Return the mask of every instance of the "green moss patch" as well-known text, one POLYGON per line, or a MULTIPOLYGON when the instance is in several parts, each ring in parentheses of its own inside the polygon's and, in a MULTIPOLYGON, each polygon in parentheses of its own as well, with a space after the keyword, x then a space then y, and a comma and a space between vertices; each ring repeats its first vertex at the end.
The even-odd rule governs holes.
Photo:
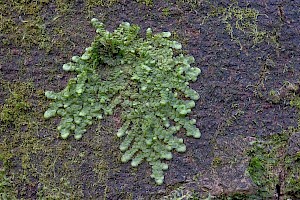
POLYGON ((6 89, 6 91, 2 91, 3 93, 6 92, 8 93, 8 98, 4 101, 4 105, 1 106, 0 111, 0 120, 2 128, 8 128, 9 125, 13 125, 18 127, 16 128, 20 128, 21 125, 29 124, 30 122, 26 115, 31 112, 30 111, 32 108, 32 102, 30 102, 29 98, 31 97, 26 95, 30 94, 33 90, 33 86, 32 83, 18 83, 12 84, 8 82, 2 81, 0 83, 3 88, 3 90, 6 89))
MULTIPOLYGON (((299 126, 296 128, 292 128, 279 134, 275 134, 259 140, 255 142, 252 149, 249 154, 252 157, 249 164, 248 171, 253 181, 258 187, 258 196, 265 198, 271 198, 279 195, 284 197, 284 199, 296 199, 300 198, 300 145, 300 139, 299 126)), ((283 103, 287 105, 288 101, 290 105, 296 108, 299 113, 300 106, 300 100, 298 92, 300 85, 288 82, 285 82, 283 86, 278 90, 270 90, 268 100, 273 103, 283 103)))
POLYGON ((225 30, 230 36, 233 41, 238 44, 242 47, 244 42, 251 41, 253 46, 265 40, 266 38, 266 31, 260 30, 257 24, 257 19, 260 14, 259 11, 251 8, 243 8, 235 4, 231 4, 226 7, 221 7, 223 6, 218 7, 212 6, 212 10, 205 19, 206 21, 207 19, 211 20, 217 17, 220 19, 225 26, 225 30))
POLYGON ((45 27, 43 19, 38 15, 42 12, 43 6, 49 2, 45 1, 29 1, 25 0, 23 1, 7 1, 0 3, 0 33, 4 34, 4 38, 0 42, 2 45, 13 44, 18 46, 27 47, 37 46, 41 48, 47 48, 50 44, 50 37, 46 34, 45 27))
POLYGON ((49 108, 44 114, 45 119, 56 116, 61 116, 62 120, 57 128, 64 140, 73 132, 75 139, 80 139, 87 130, 88 126, 93 124, 94 120, 99 119, 112 114, 117 107, 122 111, 121 115, 122 125, 116 135, 123 139, 119 149, 124 152, 121 161, 126 162, 131 161, 131 165, 135 167, 145 160, 152 166, 152 176, 158 184, 162 184, 164 179, 163 172, 169 166, 165 163, 161 163, 162 159, 172 160, 172 150, 179 152, 186 152, 186 147, 182 139, 174 136, 181 128, 186 129, 186 136, 200 137, 200 132, 195 125, 196 120, 190 120, 187 115, 195 105, 195 101, 199 99, 198 93, 189 87, 189 81, 196 81, 200 69, 189 66, 194 62, 194 58, 190 56, 185 56, 181 54, 174 56, 174 51, 181 49, 181 44, 175 41, 168 40, 172 33, 167 32, 153 34, 151 28, 147 29, 145 39, 139 37, 139 27, 124 22, 112 33, 105 30, 104 25, 96 19, 92 19, 92 23, 98 34, 92 44, 81 57, 77 56, 72 56, 72 62, 63 65, 64 71, 76 71, 77 77, 70 79, 66 88, 60 92, 46 91, 46 97, 53 100, 49 108))
POLYGON ((11 185, 12 185, 11 180, 8 176, 7 173, 9 167, 8 160, 11 155, 7 155, 0 153, 0 198, 3 199, 8 199, 12 198, 16 196, 15 191, 12 190, 11 185))
POLYGON ((48 32, 46 28, 52 21, 46 21, 44 15, 43 15, 47 10, 49 6, 55 6, 55 11, 59 14, 51 20, 55 21, 55 18, 65 14, 71 11, 74 6, 73 1, 65 0, 60 0, 53 3, 48 0, 37 1, 25 0, 18 0, 16 1, 0 1, 0 31, 3 37, 1 39, 0 44, 5 45, 13 45, 17 47, 27 48, 27 49, 35 47, 45 50, 48 52, 53 48, 53 43, 52 36, 48 32))
POLYGON ((254 182, 258 187, 258 194, 263 198, 271 198, 278 195, 283 196, 286 198, 299 198, 300 184, 300 170, 299 147, 297 151, 292 152, 290 151, 296 147, 292 144, 297 136, 298 138, 297 142, 300 142, 300 137, 299 133, 292 129, 281 134, 273 135, 263 140, 258 140, 255 144, 254 142, 253 148, 249 154, 252 157, 249 164, 248 171, 251 177, 254 182))

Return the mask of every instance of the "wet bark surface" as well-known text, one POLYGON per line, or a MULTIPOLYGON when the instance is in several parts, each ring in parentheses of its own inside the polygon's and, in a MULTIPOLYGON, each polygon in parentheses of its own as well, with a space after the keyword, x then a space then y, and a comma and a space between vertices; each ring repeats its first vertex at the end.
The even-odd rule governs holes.
MULTIPOLYGON (((97 147, 88 145, 88 141, 93 140, 94 126, 85 135, 84 142, 71 141, 75 152, 85 151, 90 156, 75 169, 80 171, 80 177, 72 177, 70 183, 81 186, 84 198, 99 199, 103 198, 112 199, 157 199, 168 194, 175 188, 181 186, 190 191, 194 191, 201 200, 209 194, 213 196, 228 196, 239 193, 246 194, 254 194, 257 190, 257 186, 246 171, 249 163, 247 152, 251 147, 251 143, 257 139, 280 133, 292 126, 297 128, 298 112, 283 98, 275 103, 269 93, 273 90, 280 90, 286 82, 298 84, 300 69, 300 2, 279 0, 247 1, 239 1, 237 5, 242 8, 256 9, 260 14, 257 19, 257 26, 260 31, 266 32, 267 36, 259 44, 254 44, 249 35, 233 28, 234 40, 227 31, 222 14, 211 16, 212 12, 221 7, 226 8, 234 3, 230 1, 204 1, 195 6, 174 1, 153 1, 152 6, 124 0, 109 7, 94 7, 94 16, 107 25, 108 30, 113 30, 116 26, 125 21, 141 26, 142 35, 149 26, 154 32, 169 31, 174 33, 174 38, 182 43, 185 52, 195 57, 195 65, 203 71, 192 87, 201 95, 190 117, 197 119, 197 126, 202 134, 201 139, 185 138, 187 150, 184 154, 176 153, 171 161, 167 161, 169 169, 165 174, 165 183, 158 187, 150 177, 151 171, 150 167, 144 163, 135 170, 128 164, 120 164, 118 142, 113 136, 118 127, 118 119, 113 117, 101 123, 102 130, 110 126, 111 134, 101 134, 102 151, 107 162, 107 175, 103 185, 92 186, 97 177, 93 171, 97 160, 88 152, 97 151, 97 147)), ((54 4, 49 4, 44 8, 43 17, 46 23, 46 31, 52 34, 55 27, 62 26, 68 36, 63 42, 64 52, 54 46, 50 53, 46 53, 34 46, 26 50, 14 44, 0 46, 0 70, 3 80, 13 82, 31 80, 37 89, 58 91, 64 88, 70 76, 59 67, 74 55, 80 55, 85 47, 89 45, 95 35, 83 11, 84 1, 76 1, 71 11, 55 21, 52 20, 56 16, 54 4)), ((299 134, 294 134, 289 141, 288 154, 299 154, 299 134)), ((33 189, 29 189, 24 198, 36 198, 37 187, 39 180, 36 176, 33 180, 33 189)), ((8 93, 0 89, 0 104, 4 104, 4 100, 8 93)), ((56 134, 54 129, 50 132, 43 130, 38 134, 46 136, 56 134)), ((59 36, 54 34, 50 36, 54 42, 59 36)), ((7 37, 3 33, 1 37, 7 37)), ((53 128, 56 122, 52 122, 53 128)))

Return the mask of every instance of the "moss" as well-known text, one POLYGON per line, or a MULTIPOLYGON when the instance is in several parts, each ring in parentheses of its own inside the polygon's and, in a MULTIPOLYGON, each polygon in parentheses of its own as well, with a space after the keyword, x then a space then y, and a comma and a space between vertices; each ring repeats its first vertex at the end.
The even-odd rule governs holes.
POLYGON ((299 171, 300 161, 296 158, 298 156, 290 155, 286 152, 289 150, 288 142, 289 143, 290 136, 299 130, 292 128, 280 134, 276 134, 266 138, 263 140, 259 140, 253 145, 253 149, 249 153, 251 159, 249 163, 248 171, 253 181, 258 187, 258 191, 257 195, 263 198, 272 198, 279 190, 281 195, 284 195, 284 198, 299 198, 299 194, 296 192, 300 190, 299 184, 294 184, 299 182, 299 171))
POLYGON ((225 26, 225 31, 229 34, 231 38, 235 43, 239 44, 242 49, 243 43, 248 41, 252 41, 252 44, 255 45, 265 40, 267 35, 265 31, 260 31, 257 22, 257 17, 260 15, 258 10, 250 8, 243 8, 238 6, 236 2, 226 7, 218 6, 220 7, 212 6, 212 10, 206 17, 204 21, 208 19, 217 17, 221 19, 222 22, 225 26), (244 36, 243 40, 240 36, 244 36))
MULTIPOLYGON (((65 141, 57 140, 56 131, 53 124, 41 120, 43 111, 47 103, 41 91, 35 89, 33 83, 24 83, 20 82, 12 83, 1 80, 1 87, 0 92, 5 98, 0 109, 1 114, 7 117, 1 118, 0 125, 1 130, 0 141, 0 193, 2 198, 5 195, 13 199, 14 196, 19 199, 77 199, 84 196, 83 182, 89 188, 94 188, 99 187, 105 184, 108 171, 107 163, 103 156, 104 154, 102 148, 103 135, 107 135, 107 133, 103 133, 89 141, 84 139, 81 144, 65 141), (85 174, 86 170, 92 173, 85 174)), ((99 194, 95 195, 101 197, 103 191, 98 191, 99 194)), ((92 192, 97 193, 96 188, 92 192)))
MULTIPOLYGON (((299 148, 293 154, 285 158, 286 166, 286 170, 290 172, 287 176, 286 181, 285 189, 287 193, 291 196, 295 198, 300 198, 300 153, 299 148)), ((290 105, 296 107, 298 112, 299 117, 300 115, 300 102, 299 87, 298 83, 297 85, 289 83, 287 83, 289 91, 293 91, 294 92, 294 96, 290 101, 290 105)), ((300 117, 298 120, 298 129, 294 132, 299 131, 300 127, 300 117)), ((300 142, 300 139, 294 141, 300 142)), ((298 142, 298 147, 299 147, 299 143, 298 142)))
POLYGON ((86 0, 85 3, 85 10, 89 18, 91 18, 96 15, 95 14, 93 10, 95 8, 101 6, 101 7, 105 7, 107 8, 112 6, 121 1, 119 0, 86 0))
MULTIPOLYGON (((282 133, 273 135, 257 141, 254 145, 249 155, 252 157, 249 164, 248 171, 255 184, 259 187, 258 194, 261 197, 266 198, 270 198, 274 196, 274 193, 280 193, 286 199, 290 198, 292 199, 296 199, 300 198, 300 165, 299 152, 289 153, 294 147, 290 146, 291 141, 296 143, 300 126, 300 122, 297 128, 290 128, 282 133)), ((300 99, 298 93, 299 89, 299 85, 288 82, 285 82, 283 86, 278 90, 271 90, 269 94, 269 100, 275 103, 285 102, 290 102, 290 105, 296 107, 299 113, 300 105, 300 99)))
POLYGON ((222 163, 222 159, 219 157, 214 157, 213 162, 212 160, 212 165, 215 166, 220 166, 222 163))
POLYGON ((300 152, 297 153, 297 154, 291 157, 286 158, 285 162, 286 162, 287 165, 286 170, 289 171, 289 172, 286 178, 285 192, 290 196, 296 198, 300 198, 300 152))
POLYGON ((193 8, 194 9, 198 8, 202 3, 204 1, 198 0, 177 0, 176 2, 178 3, 187 4, 193 8))
POLYGON ((109 7, 121 1, 119 0, 89 0, 85 1, 85 3, 87 8, 92 8, 97 6, 108 7, 109 7))
POLYGON ((152 35, 152 29, 147 29, 146 38, 140 38, 139 27, 128 23, 123 23, 112 33, 106 31, 102 23, 93 17, 92 22, 98 34, 82 56, 73 56, 72 61, 63 65, 64 71, 77 71, 77 78, 70 79, 66 88, 60 92, 46 91, 45 96, 49 99, 54 100, 44 114, 45 119, 57 116, 62 116, 58 129, 62 138, 67 139, 70 134, 74 134, 74 138, 78 140, 87 132, 87 127, 95 121, 113 114, 115 108, 122 108, 120 119, 122 126, 117 132, 117 136, 123 139, 119 149, 124 152, 121 161, 126 162, 131 161, 131 166, 136 167, 145 160, 152 166, 152 176, 158 184, 163 184, 163 170, 167 170, 168 165, 160 161, 164 159, 168 160, 172 159, 172 150, 179 152, 185 152, 186 148, 182 140, 174 135, 183 127, 186 131, 186 135, 198 138, 202 135, 195 124, 195 119, 190 120, 187 115, 195 105, 195 101, 199 99, 199 94, 189 86, 188 81, 196 81, 201 69, 189 65, 194 62, 194 57, 182 55, 173 56, 173 49, 181 49, 181 43, 167 39, 171 35, 170 31, 152 35), (108 75, 102 76, 103 71, 107 71, 108 75))
POLYGON ((164 196, 159 199, 162 200, 177 200, 181 199, 190 200, 194 200, 199 199, 197 192, 191 191, 181 186, 178 187, 172 190, 169 194, 164 196))
POLYGON ((247 194, 235 193, 235 194, 224 196, 224 195, 211 198, 207 198, 206 200, 214 199, 219 200, 259 200, 262 198, 259 196, 251 194, 247 194))
POLYGON ((290 100, 290 105, 296 107, 298 109, 300 109, 300 97, 299 96, 295 96, 294 98, 290 100))
POLYGON ((214 198, 217 199, 227 200, 236 199, 238 200, 243 199, 272 199, 279 195, 284 199, 299 199, 300 184, 300 165, 299 152, 295 154, 289 154, 288 152, 290 147, 291 137, 299 131, 299 128, 289 128, 288 130, 281 133, 272 135, 256 141, 253 145, 252 149, 248 152, 249 156, 251 157, 247 171, 253 181, 257 186, 257 192, 252 194, 243 194, 239 193, 230 195, 224 195, 214 198))
POLYGON ((170 15, 170 11, 168 7, 162 9, 162 14, 167 17, 170 15))
POLYGON ((147 6, 152 6, 153 5, 153 1, 151 0, 135 0, 136 2, 144 4, 147 6))
MULTIPOLYGON (((0 3, 0 32, 4 35, 0 43, 2 45, 11 45, 28 49, 35 47, 45 50, 46 52, 50 52, 53 48, 53 45, 56 45, 55 40, 52 39, 55 37, 48 33, 46 26, 53 21, 55 21, 58 17, 66 14, 72 11, 72 9, 74 6, 74 1, 68 0, 61 0, 55 1, 55 11, 59 14, 49 22, 44 19, 43 14, 48 7, 53 4, 48 0, 37 1, 25 0, 19 0, 17 1, 8 1, 0 3)), ((56 22, 53 26, 57 26, 56 22)))
POLYGON ((7 90, 2 92, 8 92, 9 96, 5 101, 4 103, 5 104, 0 107, 0 117, 1 127, 7 128, 10 124, 18 126, 19 129, 21 125, 25 125, 30 123, 27 118, 26 115, 31 110, 32 106, 32 104, 28 99, 26 95, 27 91, 30 95, 30 93, 33 89, 33 87, 32 83, 18 83, 12 84, 8 82, 2 81, 0 79, 0 84, 7 90))
POLYGON ((33 46, 37 46, 40 48, 48 50, 49 46, 51 46, 50 37, 46 34, 44 21, 39 15, 42 11, 44 6, 48 4, 48 1, 33 1, 25 0, 23 1, 8 1, 5 3, 0 4, 0 32, 4 33, 4 38, 0 41, 3 45, 7 45, 11 43, 17 46, 25 47, 29 48, 33 46))
POLYGON ((10 159, 12 155, 10 154, 5 155, 5 154, 0 153, 0 199, 6 199, 10 198, 11 199, 15 199, 16 195, 16 193, 11 187, 12 183, 10 178, 8 177, 7 173, 9 166, 9 159, 10 159))
POLYGON ((71 0, 56 0, 55 3, 56 7, 56 11, 60 14, 67 14, 71 12, 72 12, 72 7, 73 9, 74 5, 75 2, 71 0))

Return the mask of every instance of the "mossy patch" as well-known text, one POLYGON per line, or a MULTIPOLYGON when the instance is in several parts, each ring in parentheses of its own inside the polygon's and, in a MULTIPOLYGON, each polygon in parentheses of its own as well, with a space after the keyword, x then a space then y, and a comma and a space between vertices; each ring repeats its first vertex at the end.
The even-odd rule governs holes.
POLYGON ((7 175, 7 171, 9 167, 8 160, 11 155, 5 155, 1 153, 0 154, 0 199, 7 199, 15 196, 16 195, 14 191, 11 188, 11 184, 12 186, 11 180, 7 175))
POLYGON ((95 128, 96 137, 91 141, 83 140, 82 143, 73 143, 70 141, 57 140, 56 131, 53 124, 44 122, 42 115, 46 102, 40 91, 37 91, 32 83, 24 83, 20 82, 12 83, 1 80, 1 94, 5 99, 2 103, 0 110, 2 116, 0 122, 1 133, 0 138, 0 182, 1 180, 0 191, 3 198, 4 194, 12 199, 35 199, 39 198, 44 199, 74 199, 82 197, 101 196, 105 186, 107 170, 107 163, 103 156, 102 142, 104 133, 95 128), (90 191, 91 194, 84 194, 85 188, 83 187, 95 188, 90 191))
POLYGON ((121 0, 87 0, 85 3, 87 8, 92 8, 97 6, 108 7, 109 7, 119 2, 121 0))
POLYGON ((151 0, 136 0, 136 2, 144 4, 147 6, 152 6, 153 5, 153 1, 151 0))
MULTIPOLYGON (((272 135, 258 140, 253 144, 253 148, 249 153, 251 159, 249 164, 248 171, 253 181, 258 187, 258 195, 263 198, 272 198, 275 196, 280 196, 287 200, 288 198, 295 199, 300 198, 300 149, 299 145, 300 139, 299 128, 300 123, 296 128, 292 127, 281 133, 272 135)), ((269 93, 268 100, 273 103, 282 103, 288 105, 288 104, 296 108, 298 112, 300 108, 299 85, 292 83, 286 81, 280 89, 276 90, 272 89, 269 93)))
MULTIPOLYGON (((0 1, 0 33, 1 31, 0 44, 5 46, 12 45, 18 47, 29 49, 35 47, 45 50, 47 52, 51 51, 53 47, 56 43, 53 40, 52 36, 48 31, 47 26, 53 22, 59 17, 72 11, 72 9, 74 6, 74 2, 69 0, 60 0, 53 3, 48 0, 37 1, 23 0, 17 1, 0 1), (50 22, 44 14, 49 7, 49 6, 54 7, 57 14, 50 22)), ((53 23, 55 27, 57 25, 53 23)))
POLYGON ((26 116, 30 111, 32 107, 32 102, 30 102, 28 98, 26 93, 30 94, 33 89, 33 84, 31 83, 18 83, 12 84, 8 82, 2 81, 0 81, 1 86, 3 91, 0 92, 2 93, 6 92, 7 93, 9 97, 4 101, 4 105, 0 107, 0 117, 1 127, 4 128, 8 128, 9 125, 13 125, 18 127, 16 128, 20 128, 21 125, 25 125, 30 123, 29 119, 26 116))
POLYGON ((176 3, 187 4, 193 8, 194 9, 198 8, 204 1, 202 0, 177 0, 176 3))
POLYGON ((203 21, 214 19, 212 18, 218 17, 225 26, 225 32, 230 35, 231 40, 240 45, 241 49, 247 41, 252 41, 252 45, 255 45, 265 40, 267 33, 259 28, 257 24, 257 19, 260 14, 258 10, 251 8, 244 8, 240 7, 237 3, 233 3, 226 7, 220 6, 215 6, 211 5, 211 11, 206 17, 203 21))
POLYGON ((167 195, 166 195, 162 197, 158 199, 160 200, 191 200, 195 200, 199 199, 198 194, 196 192, 192 191, 189 190, 181 186, 182 187, 178 187, 173 190, 167 195))
POLYGON ((252 157, 249 164, 248 171, 253 181, 258 187, 258 195, 263 198, 272 198, 275 196, 283 196, 286 198, 299 198, 300 184, 300 167, 299 152, 292 154, 289 153, 291 146, 289 145, 291 141, 291 136, 299 131, 292 128, 291 129, 280 134, 276 134, 258 141, 254 143, 253 148, 248 154, 252 157))
POLYGON ((195 124, 195 119, 190 120, 187 115, 195 105, 195 101, 199 99, 199 94, 189 86, 189 81, 195 81, 202 70, 189 65, 195 61, 193 57, 181 54, 173 56, 173 50, 181 49, 182 45, 175 41, 169 40, 171 32, 165 32, 154 34, 149 27, 146 32, 146 38, 140 38, 139 27, 125 22, 111 33, 105 30, 103 23, 94 18, 91 21, 98 34, 82 56, 72 56, 72 62, 63 65, 64 71, 74 71, 78 74, 76 78, 70 79, 65 89, 60 92, 46 91, 45 96, 50 99, 54 100, 44 114, 45 119, 57 116, 62 116, 58 129, 62 138, 65 139, 74 133, 74 138, 79 140, 87 130, 85 129, 96 120, 100 120, 107 116, 112 115, 114 111, 118 107, 122 108, 121 115, 122 127, 117 131, 117 136, 124 139, 120 146, 120 150, 124 152, 121 161, 126 162, 131 161, 131 166, 136 167, 144 161, 149 162, 152 167, 152 176, 158 184, 162 184, 164 179, 163 170, 168 170, 168 165, 160 160, 172 160, 172 149, 178 152, 186 152, 186 147, 182 139, 174 135, 182 128, 186 130, 186 135, 200 138, 200 132, 195 124), (108 68, 109 76, 101 77, 102 72, 108 68))
POLYGON ((42 12, 44 5, 48 3, 47 1, 31 1, 25 0, 23 1, 12 1, 0 2, 0 31, 4 36, 0 42, 4 45, 13 44, 17 46, 25 47, 29 48, 33 46, 37 46, 41 48, 47 49, 50 44, 50 37, 46 33, 45 28, 45 24, 43 18, 39 14, 42 12))

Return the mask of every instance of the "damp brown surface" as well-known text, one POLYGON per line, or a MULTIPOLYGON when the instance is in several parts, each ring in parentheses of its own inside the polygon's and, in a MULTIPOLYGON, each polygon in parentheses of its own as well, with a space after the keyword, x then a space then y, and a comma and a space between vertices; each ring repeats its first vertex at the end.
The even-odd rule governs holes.
MULTIPOLYGON (((292 127, 297 131, 298 123, 297 109, 289 105, 289 99, 281 92, 287 84, 299 84, 300 62, 300 1, 273 0, 253 1, 249 0, 231 1, 227 0, 217 1, 129 1, 125 0, 113 1, 80 0, 72 1, 57 1, 45 0, 38 3, 34 1, 0 1, 0 111, 7 114, 0 121, 0 170, 5 172, 0 177, 0 194, 21 199, 150 199, 169 198, 179 187, 184 195, 193 194, 196 199, 204 199, 210 195, 217 199, 225 199, 230 196, 241 195, 245 199, 252 195, 261 200, 258 184, 252 180, 247 170, 251 156, 247 153, 252 147, 254 141, 278 134, 292 127), (187 149, 186 153, 175 153, 165 174, 164 184, 158 187, 150 177, 151 169, 145 162, 136 169, 131 167, 129 163, 124 164, 120 163, 119 141, 115 135, 120 122, 117 114, 91 126, 81 141, 76 141, 71 137, 67 140, 60 139, 56 128, 59 118, 44 121, 43 114, 49 103, 42 93, 47 90, 59 91, 65 87, 72 74, 62 71, 62 65, 70 60, 73 55, 80 55, 93 40, 95 33, 89 22, 94 16, 105 24, 110 31, 125 21, 141 26, 142 35, 149 26, 154 32, 171 31, 174 39, 182 43, 185 53, 194 56, 195 64, 202 72, 192 86, 201 96, 192 112, 190 117, 197 119, 197 126, 202 134, 201 139, 185 138, 187 149), (234 7, 254 9, 260 13, 254 23, 263 35, 257 42, 250 29, 240 30, 236 28, 236 17, 225 20, 226 13, 219 8, 234 7), (226 29, 226 22, 232 25, 232 33, 226 29), (1 182, 8 186, 2 187, 1 182)), ((269 191, 269 199, 300 197, 298 192, 291 189, 286 193, 283 187, 280 192, 275 187, 269 191)), ((291 133, 292 137, 288 140, 287 151, 299 156, 299 149, 295 141, 299 141, 299 134, 291 133)), ((277 187, 286 185, 284 178, 279 177, 277 187)), ((300 184, 299 174, 295 174, 294 180, 300 184)))

